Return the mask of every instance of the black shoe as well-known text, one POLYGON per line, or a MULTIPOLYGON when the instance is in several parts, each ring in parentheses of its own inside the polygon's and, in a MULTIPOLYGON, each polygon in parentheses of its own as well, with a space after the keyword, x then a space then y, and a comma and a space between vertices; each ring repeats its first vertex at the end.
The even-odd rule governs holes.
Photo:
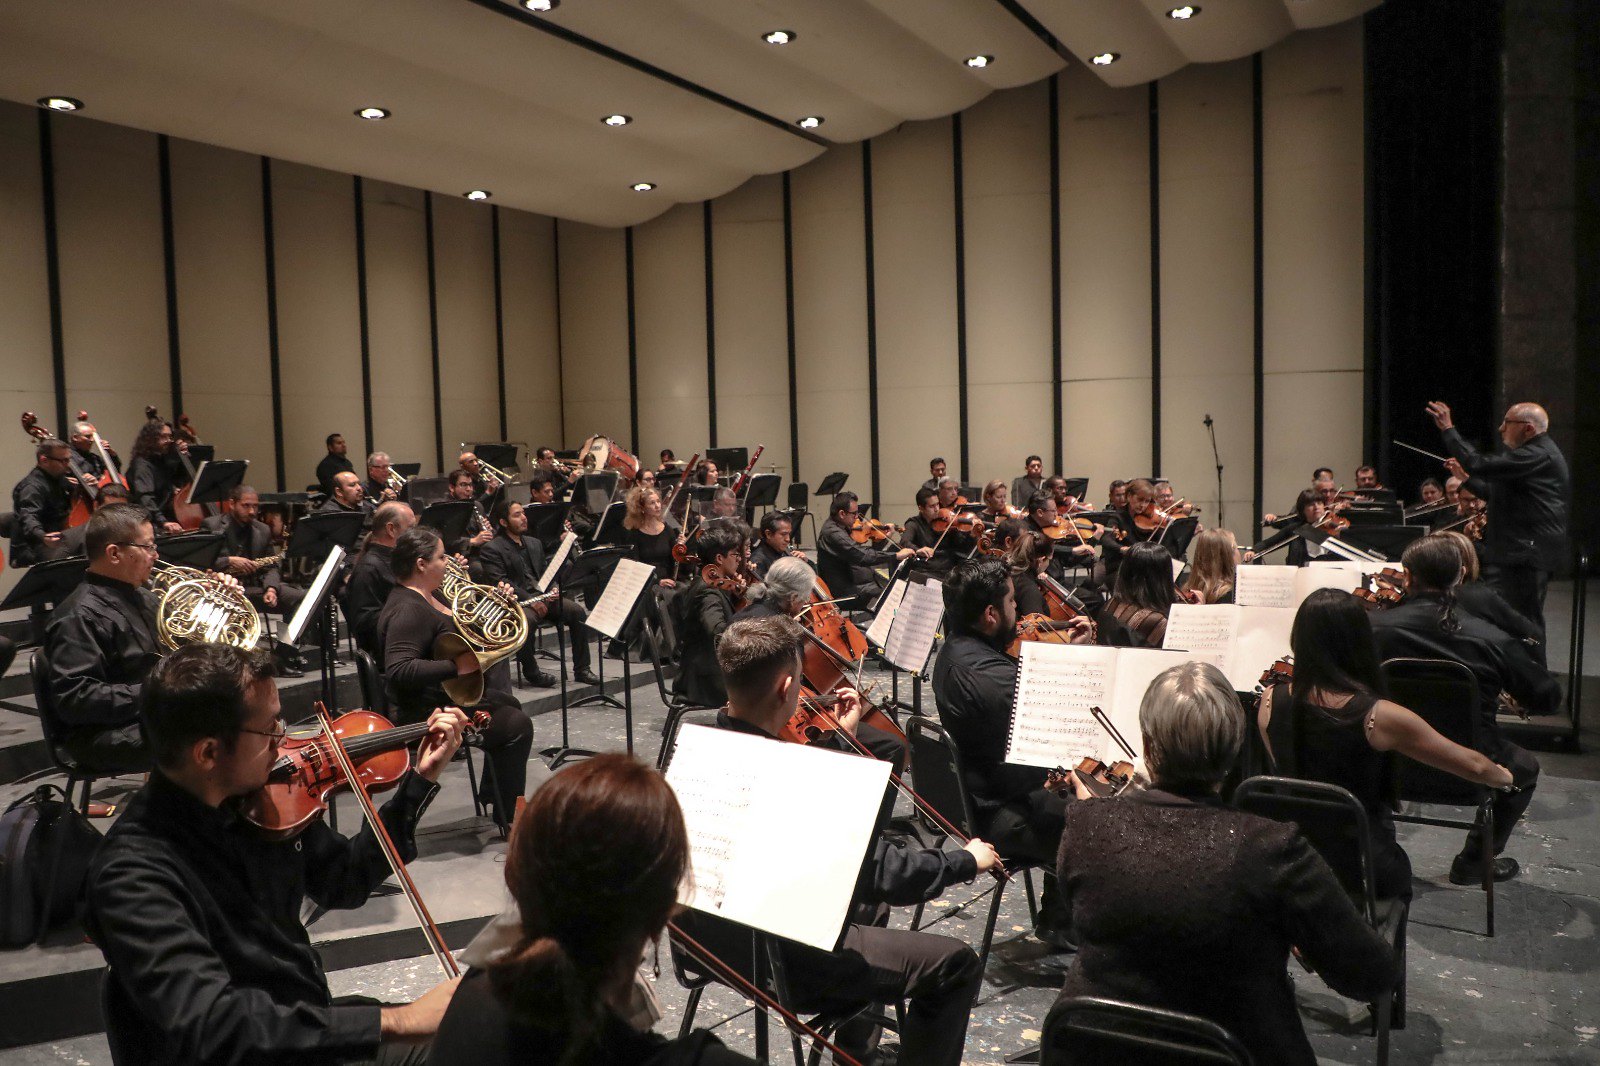
POLYGON ((1070 935, 1070 931, 1053 922, 1041 918, 1035 925, 1033 935, 1044 944, 1058 951, 1066 951, 1073 952, 1077 951, 1077 945, 1070 935))
POLYGON ((299 678, 305 676, 305 671, 298 666, 287 662, 280 662, 276 664, 274 672, 276 677, 285 678, 299 678))
POLYGON ((549 673, 540 670, 530 673, 527 677, 527 682, 531 687, 540 688, 551 688, 557 685, 557 679, 549 673))
MULTIPOLYGON (((1468 859, 1458 855, 1453 862, 1449 874, 1449 879, 1452 884, 1464 886, 1473 885, 1481 885, 1482 877, 1481 860, 1476 858, 1468 859)), ((1516 877, 1520 869, 1518 862, 1514 858, 1501 856, 1495 859, 1492 866, 1493 880, 1497 883, 1508 881, 1516 877)))
POLYGON ((881 1044, 865 1060, 867 1066, 898 1066, 901 1060, 900 1051, 900 1046, 896 1044, 881 1044))
POLYGON ((606 649, 605 654, 606 658, 616 660, 624 660, 627 656, 627 651, 625 647, 619 643, 612 642, 606 649))
POLYGON ((598 686, 602 684, 601 679, 591 670, 585 669, 575 671, 574 678, 578 684, 589 686, 598 686))

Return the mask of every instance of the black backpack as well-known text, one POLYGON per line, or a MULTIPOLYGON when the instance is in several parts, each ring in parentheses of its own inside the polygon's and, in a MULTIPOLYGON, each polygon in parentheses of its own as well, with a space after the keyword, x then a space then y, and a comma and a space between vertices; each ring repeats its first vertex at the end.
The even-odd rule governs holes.
POLYGON ((53 785, 43 785, 10 805, 0 819, 0 948, 24 947, 74 918, 81 903, 90 860, 103 836, 71 803, 65 792, 53 785))

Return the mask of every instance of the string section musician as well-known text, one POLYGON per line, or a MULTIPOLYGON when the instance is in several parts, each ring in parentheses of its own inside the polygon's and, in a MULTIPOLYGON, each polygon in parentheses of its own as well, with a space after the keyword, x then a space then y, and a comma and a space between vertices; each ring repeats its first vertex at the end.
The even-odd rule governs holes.
POLYGON ((130 456, 127 477, 132 502, 147 509, 157 519, 159 531, 168 534, 181 533, 183 528, 177 521, 174 500, 176 488, 187 479, 180 455, 187 452, 187 443, 176 438, 171 424, 157 419, 146 422, 137 434, 130 456))
POLYGON ((70 476, 69 445, 59 439, 47 438, 36 444, 36 465, 14 488, 12 494, 15 518, 11 536, 11 566, 20 567, 61 557, 65 554, 63 536, 77 490, 70 476))
POLYGON ((848 601, 840 604, 841 609, 864 609, 880 585, 873 568, 916 556, 931 558, 932 549, 892 548, 880 549, 853 541, 851 533, 860 516, 860 507, 855 493, 847 491, 835 494, 830 503, 830 514, 817 534, 818 570, 835 598, 848 601))

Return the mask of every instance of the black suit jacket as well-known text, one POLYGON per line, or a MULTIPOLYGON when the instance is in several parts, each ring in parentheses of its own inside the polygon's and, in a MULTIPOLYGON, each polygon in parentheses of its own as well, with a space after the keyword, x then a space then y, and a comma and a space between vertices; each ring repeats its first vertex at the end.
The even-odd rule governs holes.
POLYGON ((66 479, 52 476, 36 465, 13 489, 13 502, 15 515, 10 563, 15 567, 27 566, 63 554, 58 548, 47 547, 43 539, 45 534, 63 532, 72 507, 74 490, 66 479))
MULTIPOLYGON (((265 558, 274 555, 271 530, 262 522, 254 519, 248 527, 242 526, 227 515, 216 515, 202 519, 202 527, 205 531, 224 534, 224 555, 256 559, 265 558)), ((276 588, 282 585, 279 565, 275 564, 238 579, 247 588, 276 588)))
POLYGON ((1327 865, 1294 826, 1229 809, 1214 797, 1195 799, 1155 790, 1116 798, 1068 805, 1058 861, 1058 886, 1079 946, 1061 996, 1098 995, 1196 1014, 1221 1024, 1245 1044, 1256 1062, 1276 1066, 1314 1066, 1316 1059, 1305 1035, 1286 968, 1291 944, 1334 991, 1356 1000, 1374 1000, 1388 988, 1397 969, 1393 950, 1363 919, 1327 865))
POLYGON ((1548 433, 1538 435, 1517 448, 1486 455, 1480 453, 1453 428, 1444 432, 1444 444, 1470 476, 1464 487, 1491 502, 1490 516, 1485 529, 1485 554, 1487 561, 1502 566, 1528 566, 1546 570, 1558 569, 1566 553, 1570 476, 1565 458, 1548 433))
POLYGON ((546 565, 544 548, 536 538, 524 535, 520 546, 502 531, 479 548, 477 560, 482 571, 482 582, 492 585, 502 581, 512 586, 518 598, 525 599, 538 593, 537 582, 546 565))

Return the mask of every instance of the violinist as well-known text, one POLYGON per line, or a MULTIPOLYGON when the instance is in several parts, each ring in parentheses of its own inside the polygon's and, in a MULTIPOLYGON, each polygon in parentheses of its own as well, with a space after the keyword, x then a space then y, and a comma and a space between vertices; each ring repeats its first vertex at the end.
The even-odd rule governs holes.
POLYGON ((63 539, 74 500, 80 491, 71 475, 68 444, 58 439, 46 438, 36 444, 36 465, 13 489, 14 524, 11 535, 10 565, 21 567, 66 556, 63 539))
MULTIPOLYGON (((938 897, 948 886, 969 881, 1000 862, 995 850, 982 840, 971 840, 962 851, 906 847, 879 834, 857 878, 853 915, 836 950, 830 953, 784 941, 781 948, 794 1006, 803 1011, 849 1009, 862 1004, 909 1000, 901 1030, 901 1062, 923 1066, 957 1066, 962 1060, 968 1020, 982 977, 976 954, 961 941, 936 934, 885 928, 891 906, 906 906, 938 897)), ((717 718, 717 727, 775 740, 795 712, 800 694, 802 635, 794 623, 781 617, 736 622, 725 634, 717 650, 729 702, 717 718)), ((698 912, 690 912, 681 921, 693 936, 747 977, 751 972, 751 937, 748 928, 698 912)), ((862 1063, 871 1063, 878 1030, 869 1023, 853 1022, 841 1027, 836 1038, 842 1049, 862 1063)), ((853 729, 863 709, 858 694, 840 689, 837 713, 845 729, 853 729)))
POLYGON ((1147 542, 1135 544, 1126 554, 1118 571, 1113 593, 1102 609, 1097 622, 1105 643, 1119 644, 1126 643, 1135 647, 1162 648, 1171 605, 1182 600, 1174 584, 1171 554, 1164 546, 1147 542))
POLYGON ((938 494, 940 508, 951 510, 968 502, 961 496, 959 483, 953 478, 947 477, 941 477, 935 487, 938 494))
POLYGON ((1453 508, 1458 502, 1458 495, 1460 487, 1465 479, 1452 475, 1444 480, 1445 497, 1453 508))
POLYGON ((1323 555, 1324 551, 1320 544, 1299 535, 1304 531, 1316 528, 1327 515, 1319 490, 1313 487, 1301 491, 1296 501, 1291 522, 1277 534, 1262 542, 1255 550, 1257 556, 1281 543, 1280 538, 1289 539, 1285 562, 1291 566, 1305 566, 1312 560, 1323 555))
POLYGON ((176 519, 174 500, 176 489, 188 479, 179 454, 187 452, 187 443, 176 439, 171 423, 151 418, 140 430, 133 445, 127 475, 132 502, 146 508, 155 518, 160 532, 167 534, 181 533, 183 528, 176 519))
POLYGON ((1213 528, 1199 532, 1194 541, 1189 575, 1182 590, 1189 600, 1202 604, 1233 604, 1237 566, 1240 560, 1238 547, 1233 533, 1225 529, 1213 528))
POLYGON ((1523 643, 1540 667, 1547 665, 1542 631, 1524 616, 1511 607, 1494 588, 1482 580, 1476 542, 1457 529, 1443 532, 1456 546, 1462 562, 1463 574, 1461 583, 1456 590, 1457 602, 1463 611, 1502 630, 1523 643))
POLYGON ((1109 483, 1108 490, 1108 508, 1114 511, 1127 509, 1127 489, 1128 481, 1117 479, 1109 483))
POLYGON ((1364 464, 1355 470, 1355 489, 1359 492, 1363 490, 1379 490, 1383 488, 1379 481, 1375 467, 1364 464))
POLYGON ((1024 528, 1015 535, 1005 553, 1004 558, 1011 576, 1017 615, 1048 615, 1048 608, 1038 579, 1040 574, 1047 571, 1054 554, 1051 542, 1035 530, 1024 528))
POLYGON ((1155 515, 1155 491, 1151 480, 1140 478, 1128 482, 1125 487, 1126 506, 1113 512, 1113 532, 1102 539, 1106 584, 1112 584, 1127 552, 1133 545, 1157 538, 1162 527, 1152 520, 1155 515))
MULTIPOLYGON (((269 840, 237 814, 237 801, 267 784, 285 731, 268 657, 219 644, 199 643, 180 648, 157 664, 145 684, 140 707, 157 767, 110 831, 88 871, 86 925, 109 965, 103 993, 108 1038, 118 1064, 237 1063, 307 1059, 395 1064, 420 1062, 457 983, 449 980, 408 1005, 386 1006, 371 1000, 334 999, 300 916, 305 899, 340 910, 359 907, 391 873, 370 826, 348 839, 318 819, 290 840, 269 840)), ((460 710, 445 708, 432 712, 414 764, 380 814, 403 859, 415 858, 414 826, 438 790, 437 781, 459 747, 465 722, 460 710)))
POLYGON ((924 482, 922 487, 933 490, 938 490, 941 481, 946 478, 947 466, 946 460, 941 457, 935 457, 929 461, 930 478, 924 482))
POLYGON ((770 567, 779 560, 786 557, 804 561, 806 555, 792 547, 792 519, 787 512, 772 510, 764 515, 758 527, 758 542, 751 551, 750 562, 758 579, 764 579, 770 567))
POLYGON ((664 777, 630 756, 610 752, 571 764, 539 788, 517 818, 506 854, 505 883, 516 904, 516 938, 504 955, 465 975, 442 1020, 428 1057, 431 1066, 546 1066, 577 1062, 593 1066, 751 1066, 755 1061, 730 1051, 703 1029, 672 1041, 629 1024, 629 996, 640 958, 661 935, 677 908, 678 889, 690 876, 690 848, 681 808, 664 777))
MULTIPOLYGON (((1059 511, 1055 497, 1043 490, 1033 494, 1026 503, 1027 521, 1031 528, 1047 541, 1069 546, 1068 553, 1074 567, 1093 567, 1095 560, 1095 548, 1085 536, 1081 539, 1070 518, 1059 511)), ((1058 581, 1064 581, 1064 564, 1053 554, 1050 565, 1051 575, 1058 581)))
POLYGON ((996 525, 1007 517, 1020 517, 1023 513, 1020 506, 1013 508, 1009 502, 1009 493, 1005 482, 999 478, 986 482, 982 494, 983 509, 979 515, 987 525, 996 525))
POLYGON ((954 512, 941 507, 938 492, 923 486, 916 494, 917 514, 907 519, 904 532, 900 538, 903 546, 920 550, 927 549, 932 556, 924 561, 926 570, 936 575, 947 573, 958 561, 971 553, 976 543, 975 536, 957 527, 942 532, 935 527, 942 517, 946 523, 954 520, 954 512))
POLYGON ((861 515, 856 493, 845 491, 835 495, 831 501, 829 519, 822 525, 817 538, 817 561, 820 574, 836 598, 846 601, 840 604, 841 609, 865 609, 880 584, 873 568, 916 556, 926 559, 932 557, 931 549, 904 547, 895 549, 887 545, 882 549, 854 541, 850 535, 861 515))
POLYGON ((727 698, 717 660, 717 645, 737 610, 735 593, 728 591, 741 583, 747 537, 741 524, 727 519, 705 523, 695 540, 699 564, 690 583, 670 602, 679 642, 679 665, 674 688, 675 695, 692 704, 709 707, 721 706, 727 698))
POLYGON ((1025 460, 1025 473, 1011 482, 1009 494, 1009 502, 1012 507, 1019 509, 1025 508, 1030 497, 1042 489, 1044 480, 1042 458, 1037 455, 1029 455, 1025 460))

